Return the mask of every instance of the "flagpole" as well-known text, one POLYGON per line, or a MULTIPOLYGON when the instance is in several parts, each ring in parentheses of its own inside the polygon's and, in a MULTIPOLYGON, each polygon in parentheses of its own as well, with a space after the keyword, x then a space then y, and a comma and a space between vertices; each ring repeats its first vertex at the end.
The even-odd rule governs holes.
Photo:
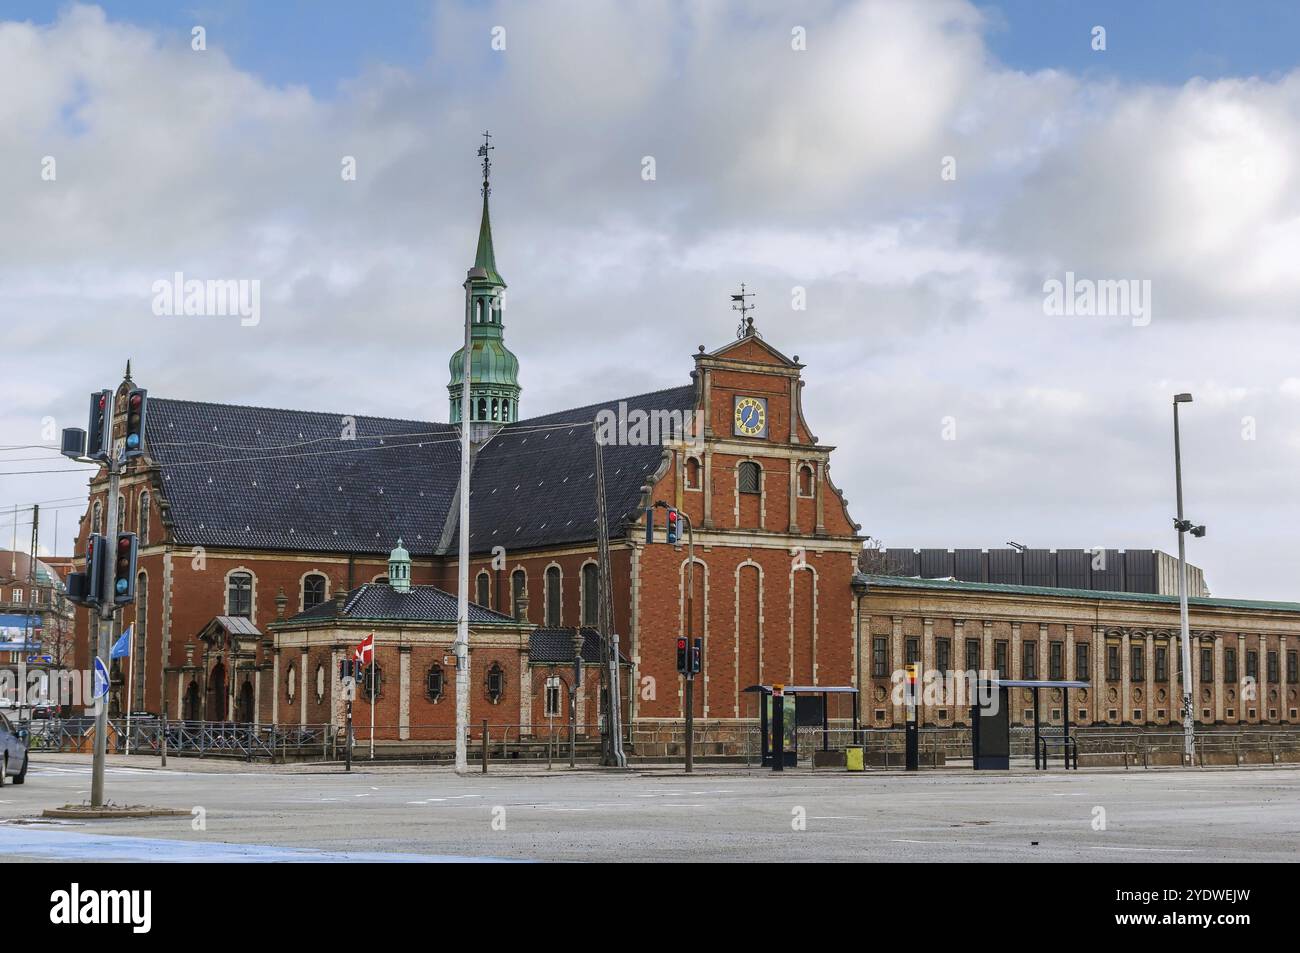
POLYGON ((371 635, 370 690, 370 759, 373 760, 375 755, 375 682, 377 659, 377 653, 374 641, 374 634, 372 631, 371 635))

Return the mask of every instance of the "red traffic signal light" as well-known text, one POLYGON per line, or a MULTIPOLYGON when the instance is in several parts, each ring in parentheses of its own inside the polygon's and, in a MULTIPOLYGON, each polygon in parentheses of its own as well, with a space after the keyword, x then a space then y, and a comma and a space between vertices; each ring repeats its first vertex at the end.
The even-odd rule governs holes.
POLYGON ((677 509, 669 507, 667 511, 667 543, 674 544, 680 539, 680 515, 677 509))
POLYGON ((686 674, 689 669, 689 662, 688 643, 687 639, 683 637, 679 637, 676 644, 677 656, 677 669, 679 673, 686 674))
POLYGON ((137 538, 135 533, 118 533, 114 567, 114 577, 113 600, 116 604, 127 604, 135 601, 135 582, 137 559, 137 538))
POLYGON ((145 423, 147 403, 147 390, 137 388, 130 391, 127 396, 127 410, 124 442, 125 456, 130 457, 140 456, 144 452, 145 434, 145 423))

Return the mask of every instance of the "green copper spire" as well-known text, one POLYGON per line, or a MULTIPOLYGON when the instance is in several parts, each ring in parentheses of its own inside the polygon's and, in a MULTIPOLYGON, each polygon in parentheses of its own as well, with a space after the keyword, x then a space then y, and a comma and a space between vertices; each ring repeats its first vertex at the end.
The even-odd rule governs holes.
MULTIPOLYGON (((490 133, 484 133, 485 143, 477 149, 483 165, 483 209, 474 265, 486 273, 485 277, 473 279, 470 287, 471 305, 471 421, 488 424, 513 422, 518 419, 518 400, 521 389, 518 383, 518 360, 504 344, 502 314, 506 284, 497 269, 491 231, 489 209, 491 152, 490 133)), ((450 381, 448 385, 451 423, 459 423, 461 418, 461 386, 464 360, 462 347, 452 355, 449 363, 450 381)))

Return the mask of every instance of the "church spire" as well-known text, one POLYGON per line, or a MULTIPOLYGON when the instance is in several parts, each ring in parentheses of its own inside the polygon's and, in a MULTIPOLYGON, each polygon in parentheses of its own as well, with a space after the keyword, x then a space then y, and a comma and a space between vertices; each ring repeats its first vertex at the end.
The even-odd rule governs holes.
MULTIPOLYGON (((518 419, 518 400, 521 389, 518 383, 518 360, 503 343, 503 295, 506 284, 497 269, 490 222, 489 205, 492 143, 490 132, 485 132, 477 153, 482 162, 482 213, 474 264, 484 272, 483 276, 471 280, 470 291, 471 327, 470 331, 471 365, 471 422, 488 425, 513 422, 518 419)), ((461 418, 461 388, 464 360, 462 348, 452 356, 450 363, 449 401, 451 423, 459 423, 461 418)))

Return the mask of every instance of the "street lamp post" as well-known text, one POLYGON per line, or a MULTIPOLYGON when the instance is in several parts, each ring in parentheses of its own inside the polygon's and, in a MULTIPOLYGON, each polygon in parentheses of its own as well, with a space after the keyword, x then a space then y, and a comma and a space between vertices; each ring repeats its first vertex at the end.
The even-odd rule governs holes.
MULTIPOLYGON (((1191 660, 1188 600, 1188 580, 1185 550, 1185 534, 1191 528, 1190 521, 1185 519, 1181 475, 1181 456, 1179 422, 1179 404, 1192 402, 1192 396, 1189 392, 1174 395, 1173 403, 1174 439, 1177 513, 1175 524, 1178 534, 1179 580, 1179 603, 1180 607, 1183 722, 1184 734, 1184 759, 1188 765, 1194 763, 1195 740, 1194 735, 1193 704, 1191 685, 1191 660)), ((1199 536, 1203 536, 1205 531, 1203 526, 1192 531, 1199 536)))
POLYGON ((461 399, 461 460, 459 490, 459 523, 457 633, 454 648, 456 671, 456 711, 455 769, 459 774, 467 771, 467 739, 469 712, 468 602, 469 582, 469 512, 471 453, 471 351, 473 292, 473 282, 487 278, 486 269, 477 266, 468 270, 465 284, 465 315, 461 399))

